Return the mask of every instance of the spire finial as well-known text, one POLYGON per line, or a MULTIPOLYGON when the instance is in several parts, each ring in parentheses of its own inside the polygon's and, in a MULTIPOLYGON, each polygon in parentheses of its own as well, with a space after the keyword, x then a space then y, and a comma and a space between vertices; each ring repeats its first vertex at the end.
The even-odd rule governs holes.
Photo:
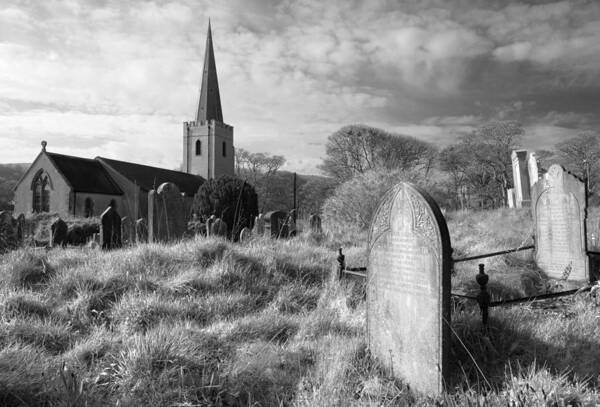
POLYGON ((42 147, 42 151, 45 152, 46 150, 47 143, 44 139, 41 143, 42 147))

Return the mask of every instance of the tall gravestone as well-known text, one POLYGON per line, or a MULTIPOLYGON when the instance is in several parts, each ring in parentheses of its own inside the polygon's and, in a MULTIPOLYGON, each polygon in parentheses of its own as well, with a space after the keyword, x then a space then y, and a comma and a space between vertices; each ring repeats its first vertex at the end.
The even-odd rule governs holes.
POLYGON ((166 241, 181 239, 187 227, 187 220, 184 202, 184 198, 175 184, 168 182, 160 185, 157 190, 152 190, 148 195, 148 216, 149 242, 166 241))
POLYGON ((110 205, 101 215, 101 248, 107 250, 122 247, 121 224, 121 218, 114 206, 110 205))
POLYGON ((228 233, 228 226, 225 221, 219 218, 217 218, 211 223, 210 232, 210 236, 218 237, 222 237, 226 238, 228 233))
POLYGON ((538 181, 539 177, 537 161, 536 157, 535 152, 528 152, 526 160, 527 162, 527 167, 529 182, 529 187, 532 188, 534 184, 538 181))
POLYGON ((403 380, 416 390, 431 395, 440 394, 448 377, 448 362, 450 338, 450 290, 451 250, 449 234, 445 220, 438 206, 432 198, 419 188, 407 183, 401 183, 392 188, 383 198, 372 221, 369 236, 368 272, 367 281, 367 325, 370 350, 393 375, 403 380))
POLYGON ((530 187, 530 181, 527 163, 528 150, 513 150, 511 155, 513 176, 514 191, 515 207, 518 208, 530 206, 531 202, 530 187))
POLYGON ((264 235, 265 227, 265 223, 264 216, 261 212, 257 217, 255 217, 254 229, 254 233, 258 236, 262 236, 264 235))
POLYGON ((532 212, 534 221, 536 245, 535 258, 537 264, 550 278, 567 278, 571 280, 589 280, 589 265, 586 247, 585 224, 586 208, 584 183, 566 171, 559 165, 555 164, 550 167, 544 177, 537 182, 533 189, 533 199, 532 212))

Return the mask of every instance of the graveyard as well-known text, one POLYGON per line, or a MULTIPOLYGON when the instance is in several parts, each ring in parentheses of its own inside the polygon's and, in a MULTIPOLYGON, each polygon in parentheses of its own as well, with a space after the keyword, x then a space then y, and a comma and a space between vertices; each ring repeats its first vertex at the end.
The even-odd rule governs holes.
MULTIPOLYGON (((564 290, 578 286, 570 279, 549 277, 537 267, 531 249, 478 260, 454 263, 451 274, 447 264, 417 263, 432 268, 433 280, 416 280, 404 271, 392 249, 367 247, 376 235, 385 236, 384 222, 376 216, 370 236, 349 236, 343 243, 328 232, 326 219, 321 233, 315 219, 299 221, 297 236, 288 239, 275 237, 270 227, 236 244, 219 235, 131 244, 107 251, 93 245, 60 248, 24 247, 5 254, 1 259, 2 287, 0 301, 3 318, 0 381, 4 386, 1 403, 36 405, 65 402, 71 405, 183 405, 426 405, 434 404, 529 405, 594 404, 600 402, 597 380, 597 304, 588 291, 556 299, 490 309, 485 331, 478 303, 467 298, 480 292, 475 279, 480 261, 489 276, 488 291, 493 301, 564 290), (367 265, 375 277, 377 268, 389 274, 378 284, 356 276, 340 278, 336 256, 342 244, 348 265, 367 265), (381 298, 389 298, 377 292, 391 285, 405 294, 389 299, 397 302, 394 315, 376 309, 381 298), (410 359, 388 360, 385 347, 416 348, 410 359), (430 321, 422 342, 422 322, 411 320, 409 308, 430 321), (443 365, 443 374, 425 366, 435 353, 443 365), (435 280, 436 288, 428 291, 431 301, 417 293, 435 280), (443 308, 446 327, 435 316, 443 308), (420 304, 414 308, 409 295, 417 295, 420 304), (378 342, 387 341, 380 352, 378 342)), ((412 258, 435 252, 458 258, 530 245, 534 223, 530 208, 504 208, 487 211, 457 211, 439 215, 438 221, 445 220, 453 252, 442 253, 444 244, 423 251, 416 245, 407 253, 412 258)), ((406 229, 412 223, 400 220, 415 207, 429 245, 434 229, 425 209, 431 202, 409 188, 401 202, 405 209, 396 214, 393 198, 384 198, 379 214, 406 232, 385 241, 392 245, 407 244, 406 229)))

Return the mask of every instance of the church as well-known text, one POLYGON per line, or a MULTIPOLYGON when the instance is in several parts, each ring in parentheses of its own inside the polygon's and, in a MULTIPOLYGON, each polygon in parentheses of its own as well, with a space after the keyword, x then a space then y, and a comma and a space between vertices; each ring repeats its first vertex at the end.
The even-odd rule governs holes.
POLYGON ((56 213, 62 217, 74 216, 87 217, 100 215, 113 200, 121 216, 131 219, 147 218, 148 206, 148 193, 163 183, 170 182, 176 184, 184 196, 191 200, 204 182, 225 175, 234 175, 234 150, 233 127, 224 123, 212 39, 211 27, 209 21, 200 94, 195 121, 183 122, 183 172, 175 171, 102 157, 92 159, 65 155, 47 151, 47 143, 43 141, 41 151, 15 187, 13 217, 22 214, 26 216, 43 212, 56 213))

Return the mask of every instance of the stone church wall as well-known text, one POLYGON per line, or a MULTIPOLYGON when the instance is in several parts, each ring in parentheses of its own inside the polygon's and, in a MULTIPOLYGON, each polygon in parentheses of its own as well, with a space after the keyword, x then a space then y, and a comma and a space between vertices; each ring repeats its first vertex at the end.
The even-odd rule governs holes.
POLYGON ((27 172, 15 191, 14 200, 15 204, 14 213, 15 217, 21 214, 27 216, 32 214, 33 192, 31 188, 33 180, 40 169, 45 170, 49 176, 51 182, 50 195, 50 212, 62 214, 68 214, 72 209, 69 204, 70 198, 70 187, 46 155, 41 154, 36 159, 27 172))
MULTIPOLYGON (((93 203, 93 216, 100 216, 103 211, 107 209, 112 199, 114 199, 117 205, 117 210, 121 215, 123 206, 123 197, 119 195, 112 195, 81 192, 77 192, 74 194, 75 206, 75 216, 84 217, 86 213, 85 201, 89 197, 93 203)), ((72 210, 70 214, 74 214, 72 210)))

